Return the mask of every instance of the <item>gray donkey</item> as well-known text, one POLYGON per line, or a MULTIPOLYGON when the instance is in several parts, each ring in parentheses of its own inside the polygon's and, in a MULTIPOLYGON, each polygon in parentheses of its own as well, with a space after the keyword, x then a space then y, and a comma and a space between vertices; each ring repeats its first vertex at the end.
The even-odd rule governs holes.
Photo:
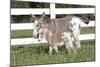
POLYGON ((80 30, 80 23, 83 22, 87 24, 89 23, 89 22, 82 19, 78 17, 74 16, 69 16, 62 18, 55 19, 51 19, 45 16, 45 13, 43 13, 43 15, 39 17, 35 17, 34 28, 33 32, 33 36, 36 37, 39 35, 39 40, 41 40, 41 38, 45 38, 48 42, 49 44, 49 53, 51 54, 53 49, 55 49, 56 52, 58 52, 58 49, 56 44, 56 47, 54 43, 58 44, 58 45, 61 44, 66 44, 66 48, 67 48, 69 53, 70 53, 72 49, 73 50, 75 54, 76 52, 75 48, 79 48, 81 47, 79 38, 80 30), (73 39, 73 43, 72 44, 72 39, 73 39), (73 45, 74 42, 75 45, 73 45), (70 50, 69 48, 70 46, 70 50), (68 44, 69 43, 71 44, 68 44))

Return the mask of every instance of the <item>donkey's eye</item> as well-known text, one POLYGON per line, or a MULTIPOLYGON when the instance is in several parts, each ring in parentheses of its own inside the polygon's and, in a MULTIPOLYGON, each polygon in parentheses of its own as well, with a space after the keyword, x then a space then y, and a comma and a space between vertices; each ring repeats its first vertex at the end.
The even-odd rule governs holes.
POLYGON ((39 26, 38 24, 37 27, 39 26))
POLYGON ((43 34, 41 31, 41 36, 43 34))

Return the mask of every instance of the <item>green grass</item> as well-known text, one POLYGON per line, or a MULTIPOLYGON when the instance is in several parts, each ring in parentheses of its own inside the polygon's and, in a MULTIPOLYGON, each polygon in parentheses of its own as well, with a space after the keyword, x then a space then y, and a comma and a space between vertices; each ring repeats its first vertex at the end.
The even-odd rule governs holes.
MULTIPOLYGON (((11 38, 23 38, 32 37, 32 30, 15 30, 11 31, 11 38)), ((90 27, 86 28, 88 27, 85 27, 81 28, 81 34, 86 34, 95 33, 95 28, 94 27, 90 27)))
POLYGON ((81 27, 80 34, 88 34, 95 33, 95 27, 83 27, 82 29, 81 27))
POLYGON ((57 54, 54 53, 53 55, 49 56, 48 53, 48 46, 44 44, 40 44, 43 46, 38 46, 31 44, 33 45, 27 45, 15 46, 11 46, 11 66, 27 65, 31 65, 44 64, 54 64, 63 63, 78 62, 93 61, 95 61, 95 41, 82 41, 81 43, 82 47, 79 51, 78 49, 78 53, 77 55, 73 55, 75 54, 69 55, 67 54, 67 50, 63 47, 59 47, 59 53, 57 54))
POLYGON ((11 31, 11 38, 23 38, 32 37, 32 30, 15 30, 11 31))

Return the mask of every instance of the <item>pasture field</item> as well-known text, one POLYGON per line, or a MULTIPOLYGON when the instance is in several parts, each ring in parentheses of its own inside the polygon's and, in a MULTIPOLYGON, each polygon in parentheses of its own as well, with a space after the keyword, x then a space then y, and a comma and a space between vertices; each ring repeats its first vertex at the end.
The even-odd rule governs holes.
POLYGON ((15 46, 11 46, 11 66, 27 65, 31 65, 46 64, 53 64, 64 63, 68 63, 75 62, 73 63, 78 62, 84 62, 95 61, 95 42, 94 40, 91 40, 87 41, 81 41, 82 48, 79 50, 78 49, 78 53, 77 55, 71 54, 73 55, 69 55, 68 56, 67 51, 64 47, 59 47, 59 53, 57 54, 55 54, 55 51, 53 55, 49 56, 48 53, 48 46, 45 44, 41 44, 41 46, 38 46, 34 44, 29 45, 27 44, 28 45, 15 46))

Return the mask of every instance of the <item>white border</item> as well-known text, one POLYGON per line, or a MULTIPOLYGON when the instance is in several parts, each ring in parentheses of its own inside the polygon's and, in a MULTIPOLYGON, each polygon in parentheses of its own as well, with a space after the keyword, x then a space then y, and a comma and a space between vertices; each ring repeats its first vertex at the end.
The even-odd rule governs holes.
MULTIPOLYGON (((9 52, 10 46, 9 41, 10 43, 9 37, 10 39, 10 35, 9 32, 10 34, 9 30, 10 28, 9 24, 10 26, 9 19, 10 21, 9 16, 10 18, 9 11, 10 13, 9 6, 10 8, 9 4, 10 4, 9 0, 2 0, 0 3, 0 10, 1 8, 0 13, 0 67, 9 67, 9 61, 10 57, 9 59, 10 52, 9 54, 10 50, 9 52)), ((100 1, 99 0, 95 0, 97 1, 96 4, 97 5, 96 8, 97 9, 96 12, 97 13, 96 16, 97 14, 96 21, 96 29, 97 27, 96 31, 97 29, 96 34, 96 61, 94 62, 89 62, 79 63, 75 63, 61 64, 46 65, 33 66, 36 67, 45 67, 43 66, 48 67, 52 67, 50 66, 55 67, 56 66, 60 67, 64 66, 62 67, 99 67, 100 59, 100 46, 99 42, 100 38, 100 31, 99 33, 100 29, 99 31, 100 27, 100 8, 99 10, 100 6, 100 1)))
POLYGON ((0 67, 9 67, 10 59, 10 0, 5 0, 7 1, 3 0, 1 1, 0 2, 0 67))

